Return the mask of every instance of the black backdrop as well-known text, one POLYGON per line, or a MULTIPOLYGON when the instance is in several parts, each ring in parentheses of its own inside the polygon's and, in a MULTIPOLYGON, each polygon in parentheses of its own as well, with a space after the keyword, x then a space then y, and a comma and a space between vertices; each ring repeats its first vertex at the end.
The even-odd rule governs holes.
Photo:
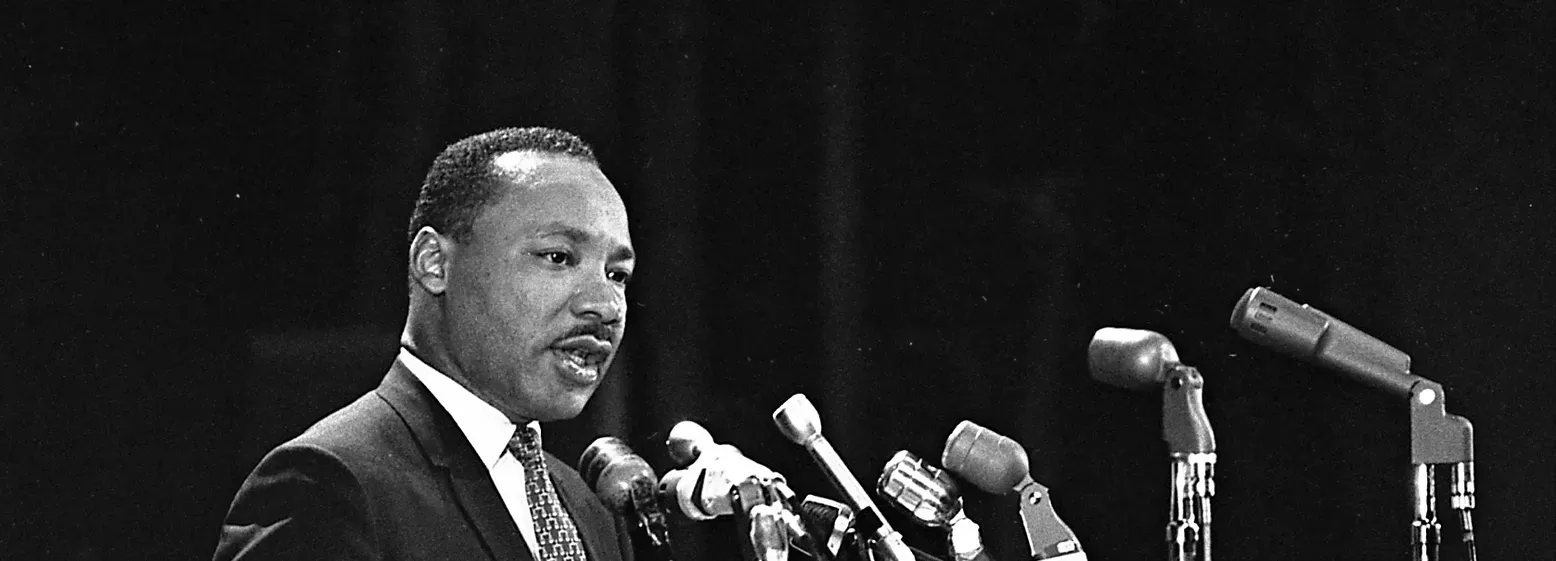
MULTIPOLYGON (((1336 315, 1412 354, 1416 373, 1446 386, 1449 410, 1476 423, 1480 552, 1488 559, 1550 558, 1556 527, 1551 401, 1553 248, 1551 11, 1548 3, 1486 2, 1447 8, 1376 0, 1266 8, 1233 3, 831 3, 741 7, 689 0, 660 4, 403 0, 330 6, 282 0, 241 4, 26 3, 6 25, 0 117, 4 295, 0 557, 24 559, 207 558, 227 501, 262 452, 374 385, 391 359, 404 308, 403 227, 423 169, 442 144, 496 126, 543 124, 572 129, 594 142, 627 203, 641 260, 624 358, 582 419, 548 428, 549 448, 568 459, 598 434, 619 434, 664 471, 664 430, 687 417, 784 473, 800 492, 836 496, 802 451, 779 438, 767 416, 788 395, 804 391, 820 406, 832 442, 866 482, 898 448, 934 459, 955 422, 968 418, 1019 440, 1094 560, 1161 558, 1167 474, 1156 396, 1111 389, 1088 379, 1083 349, 1095 328, 1118 326, 1159 330, 1207 377, 1206 403, 1220 443, 1215 551, 1225 559, 1402 559, 1409 543, 1405 406, 1380 393, 1244 343, 1225 327, 1232 305, 1245 288, 1263 284, 1336 315)), ((969 506, 998 559, 1021 557, 1014 505, 974 493, 969 506)), ((679 559, 729 558, 727 524, 678 528, 679 559)), ((939 538, 892 514, 916 546, 936 550, 939 538)))

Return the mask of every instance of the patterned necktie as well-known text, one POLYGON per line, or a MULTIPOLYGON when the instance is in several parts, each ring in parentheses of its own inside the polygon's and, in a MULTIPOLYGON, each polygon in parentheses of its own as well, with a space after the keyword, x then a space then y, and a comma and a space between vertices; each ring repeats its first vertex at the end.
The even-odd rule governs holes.
POLYGON ((540 437, 527 426, 520 426, 510 441, 507 449, 524 466, 526 483, 526 494, 534 524, 540 558, 536 561, 586 561, 586 556, 574 522, 562 507, 549 476, 541 450, 540 437))

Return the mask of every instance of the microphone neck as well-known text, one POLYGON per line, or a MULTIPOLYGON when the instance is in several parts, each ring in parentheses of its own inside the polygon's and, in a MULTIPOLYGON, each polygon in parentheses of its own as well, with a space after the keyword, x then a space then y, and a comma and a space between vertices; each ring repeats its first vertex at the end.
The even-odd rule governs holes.
POLYGON ((1203 403, 1203 393, 1204 381, 1197 369, 1179 364, 1171 367, 1163 384, 1162 431, 1170 454, 1214 453, 1216 449, 1214 436, 1203 403))
POLYGON ((1051 498, 1046 487, 1036 482, 1028 474, 1017 487, 1021 518, 1025 529, 1029 546, 1033 559, 1050 559, 1080 551, 1080 544, 1073 533, 1054 511, 1051 498))

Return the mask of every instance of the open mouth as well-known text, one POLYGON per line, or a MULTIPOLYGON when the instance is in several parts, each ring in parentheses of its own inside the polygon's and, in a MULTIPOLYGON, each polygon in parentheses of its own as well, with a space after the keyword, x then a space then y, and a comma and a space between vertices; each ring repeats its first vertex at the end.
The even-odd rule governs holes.
POLYGON ((594 352, 580 349, 562 349, 556 349, 566 361, 576 366, 583 368, 598 368, 609 357, 609 353, 594 352))
POLYGON ((582 335, 561 339, 551 347, 561 358, 566 371, 580 383, 590 383, 598 380, 603 366, 613 352, 613 346, 611 342, 599 339, 591 335, 582 335))

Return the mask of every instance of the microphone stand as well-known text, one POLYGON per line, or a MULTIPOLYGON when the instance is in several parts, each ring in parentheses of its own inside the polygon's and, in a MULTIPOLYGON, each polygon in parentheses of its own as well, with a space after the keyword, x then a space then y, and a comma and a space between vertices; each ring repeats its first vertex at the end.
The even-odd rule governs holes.
POLYGON ((1453 464, 1451 505, 1458 513, 1462 531, 1461 535, 1470 561, 1476 559, 1472 515, 1474 506, 1473 431, 1471 423, 1465 418, 1445 413, 1445 393, 1440 385, 1420 377, 1409 389, 1413 475, 1412 561, 1438 561, 1441 529, 1436 514, 1435 465, 1453 464))
POLYGON ((1169 368, 1163 388, 1163 438, 1167 442, 1171 463, 1171 492, 1167 536, 1169 561, 1211 561, 1211 498, 1214 494, 1214 468, 1216 457, 1214 437, 1202 402, 1203 379, 1195 368, 1179 364, 1169 368))
POLYGON ((1245 338, 1339 371, 1362 382, 1408 399, 1410 411, 1413 512, 1412 529, 1412 561, 1437 561, 1441 530, 1435 513, 1435 465, 1453 464, 1452 507, 1458 512, 1468 559, 1475 560, 1472 512, 1474 505, 1473 457, 1473 430, 1469 420, 1446 413, 1442 385, 1410 373, 1410 356, 1310 306, 1299 305, 1262 287, 1248 290, 1236 306, 1230 324, 1245 338))
POLYGON ((1472 516, 1472 512, 1475 506, 1473 465, 1473 461, 1464 461, 1453 464, 1451 505, 1458 513, 1461 524, 1461 539, 1465 545, 1468 561, 1476 561, 1476 554, 1472 516))

